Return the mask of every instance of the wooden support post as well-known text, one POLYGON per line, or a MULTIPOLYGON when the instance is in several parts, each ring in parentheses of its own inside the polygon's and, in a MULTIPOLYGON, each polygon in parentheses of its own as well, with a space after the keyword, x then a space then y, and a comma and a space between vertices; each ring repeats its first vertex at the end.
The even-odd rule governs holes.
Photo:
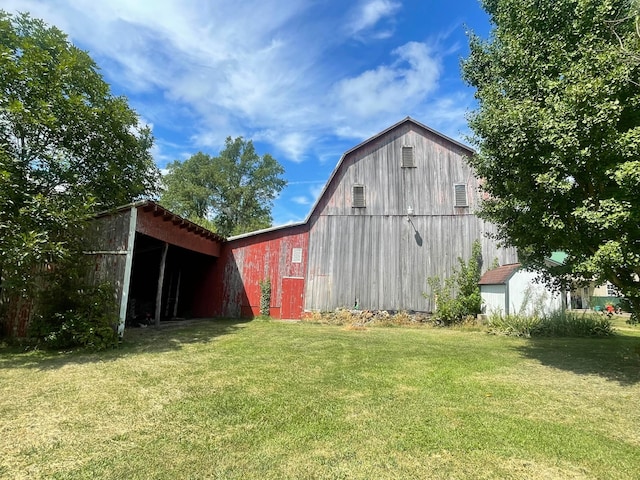
POLYGON ((171 306, 172 295, 174 280, 174 276, 173 274, 169 276, 169 282, 167 290, 167 297, 165 302, 164 315, 165 317, 170 318, 169 316, 171 311, 172 305, 171 306))
POLYGON ((135 240, 137 221, 137 209, 134 205, 130 210, 129 225, 129 230, 127 240, 127 245, 125 265, 124 276, 121 295, 120 297, 119 320, 117 331, 120 338, 122 338, 124 334, 131 279, 132 272, 135 240))
POLYGON ((180 290, 181 276, 181 270, 178 271, 178 276, 176 288, 175 298, 173 312, 173 317, 176 318, 177 316, 180 290))
POLYGON ((168 244, 166 241, 164 244, 161 260, 158 281, 156 298, 155 313, 155 326, 158 327, 160 326, 161 311, 162 303, 162 295, 164 278, 165 270, 166 260, 168 249, 168 244))

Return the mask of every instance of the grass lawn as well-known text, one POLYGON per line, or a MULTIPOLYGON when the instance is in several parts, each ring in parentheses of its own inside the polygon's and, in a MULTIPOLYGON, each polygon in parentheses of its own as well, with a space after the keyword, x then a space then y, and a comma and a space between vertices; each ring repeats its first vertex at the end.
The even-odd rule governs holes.
POLYGON ((601 339, 528 339, 494 336, 478 331, 425 328, 373 328, 362 330, 315 324, 255 320, 251 322, 201 321, 156 329, 127 330, 122 348, 97 354, 26 352, 0 347, 0 478, 174 479, 183 478, 275 479, 522 478, 638 479, 640 471, 640 328, 622 327, 616 337, 601 339))

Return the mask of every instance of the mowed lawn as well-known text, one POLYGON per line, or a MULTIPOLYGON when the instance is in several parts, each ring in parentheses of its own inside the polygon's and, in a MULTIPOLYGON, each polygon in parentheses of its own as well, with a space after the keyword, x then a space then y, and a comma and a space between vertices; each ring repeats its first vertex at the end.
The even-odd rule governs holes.
POLYGON ((0 351, 0 478, 223 479, 429 479, 529 478, 634 479, 640 478, 640 328, 623 328, 616 337, 604 339, 523 339, 489 335, 480 331, 421 328, 378 327, 361 330, 314 324, 256 320, 249 322, 225 321, 197 321, 156 329, 127 330, 122 348, 97 354, 0 351))

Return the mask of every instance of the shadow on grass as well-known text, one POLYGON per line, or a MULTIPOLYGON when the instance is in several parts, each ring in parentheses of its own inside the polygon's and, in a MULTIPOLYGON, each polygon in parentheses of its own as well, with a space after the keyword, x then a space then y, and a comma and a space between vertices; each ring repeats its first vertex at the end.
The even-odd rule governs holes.
POLYGON ((573 372, 580 375, 597 375, 624 385, 631 385, 640 382, 640 337, 631 335, 619 334, 610 337, 598 339, 594 338, 533 338, 528 340, 525 345, 517 348, 525 357, 538 360, 544 365, 573 372))
POLYGON ((186 344, 206 343, 217 337, 224 336, 236 333, 244 325, 252 319, 198 319, 172 322, 162 322, 159 328, 154 327, 140 328, 126 328, 123 340, 118 348, 95 352, 89 352, 85 350, 69 351, 26 350, 22 347, 0 345, 0 368, 27 368, 44 370, 57 369, 69 364, 80 364, 98 362, 110 362, 129 355, 134 355, 142 353, 159 353, 179 350, 186 344))

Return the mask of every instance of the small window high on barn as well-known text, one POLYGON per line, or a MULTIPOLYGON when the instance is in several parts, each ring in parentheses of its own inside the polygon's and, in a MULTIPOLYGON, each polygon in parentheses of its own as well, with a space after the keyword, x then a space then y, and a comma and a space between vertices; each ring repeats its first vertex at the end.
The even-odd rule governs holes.
POLYGON ((352 191, 352 208, 362 208, 366 207, 365 196, 365 185, 354 185, 352 191))
POLYGON ((402 146, 402 156, 401 160, 402 164, 402 168, 416 168, 415 162, 414 151, 414 146, 402 146))
POLYGON ((467 207, 468 205, 467 188, 466 184, 454 184, 454 202, 455 207, 467 207))
POLYGON ((292 251, 292 263, 302 263, 302 248, 293 248, 292 251))

